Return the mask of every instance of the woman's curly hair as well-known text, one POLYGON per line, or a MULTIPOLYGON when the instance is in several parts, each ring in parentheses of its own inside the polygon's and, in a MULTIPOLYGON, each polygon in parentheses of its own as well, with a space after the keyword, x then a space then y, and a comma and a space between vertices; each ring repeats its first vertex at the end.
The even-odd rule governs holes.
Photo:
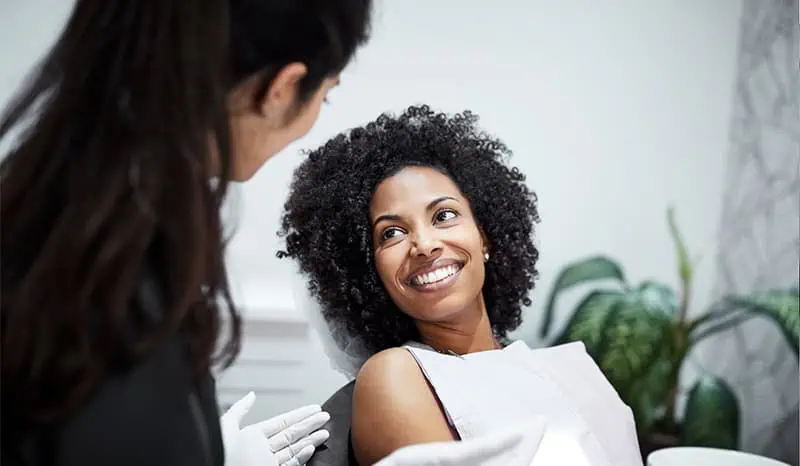
POLYGON ((529 293, 537 276, 538 251, 533 240, 534 224, 539 221, 535 194, 525 185, 525 176, 516 168, 509 167, 504 163, 511 154, 503 143, 478 129, 476 116, 468 111, 451 116, 434 112, 427 106, 412 106, 398 117, 383 113, 376 121, 337 136, 310 153, 295 173, 282 219, 280 236, 285 236, 286 249, 278 252, 278 258, 294 258, 308 281, 309 292, 321 303, 324 318, 345 328, 346 334, 336 338, 360 337, 370 351, 375 352, 420 338, 410 317, 401 312, 389 297, 377 273, 374 261, 369 206, 374 192, 380 182, 408 166, 424 166, 438 169, 453 180, 471 204, 474 215, 488 240, 491 258, 487 263, 483 293, 494 334, 502 339, 521 323, 521 306, 530 304, 529 293))

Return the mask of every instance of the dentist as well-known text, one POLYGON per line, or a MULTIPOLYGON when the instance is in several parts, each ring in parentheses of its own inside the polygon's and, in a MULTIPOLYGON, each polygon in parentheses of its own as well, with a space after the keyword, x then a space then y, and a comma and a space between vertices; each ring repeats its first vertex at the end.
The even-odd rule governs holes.
POLYGON ((77 0, 59 37, 2 115, 0 139, 11 144, 0 165, 0 201, 2 406, 1 456, 3 465, 207 466, 304 463, 327 434, 317 431, 328 418, 316 407, 301 408, 278 419, 240 429, 238 415, 219 418, 211 365, 230 365, 240 348, 241 319, 231 299, 224 261, 225 240, 220 212, 230 181, 247 181, 269 158, 311 130, 327 94, 339 83, 339 75, 368 37, 372 0, 77 0), (218 336, 224 317, 232 323, 230 333, 218 336))

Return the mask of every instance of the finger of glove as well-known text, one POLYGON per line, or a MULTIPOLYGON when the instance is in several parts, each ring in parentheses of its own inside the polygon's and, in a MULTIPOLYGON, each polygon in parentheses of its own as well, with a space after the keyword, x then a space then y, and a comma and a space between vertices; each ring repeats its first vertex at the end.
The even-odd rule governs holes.
POLYGON ((256 424, 263 434, 269 437, 309 417, 321 412, 321 407, 318 405, 307 405, 266 420, 256 424))
MULTIPOLYGON (((282 464, 290 462, 292 458, 299 458, 302 452, 309 447, 315 448, 323 442, 318 442, 319 438, 313 440, 311 437, 307 437, 282 449, 275 452, 275 457, 279 464, 282 464)), ((325 441, 329 436, 328 431, 320 431, 324 436, 325 441)))
POLYGON ((305 466, 306 464, 314 454, 315 450, 314 446, 307 446, 298 452, 297 456, 293 456, 289 458, 286 462, 277 462, 281 466, 305 466))
POLYGON ((238 426, 242 419, 252 407, 255 401, 256 397, 255 393, 251 391, 246 395, 231 406, 222 416, 222 422, 233 422, 238 426))
POLYGON ((274 435, 269 437, 269 443, 273 451, 277 451, 287 447, 308 436, 322 427, 330 420, 330 415, 326 412, 321 412, 311 416, 284 429, 274 435))
POLYGON ((325 429, 316 431, 281 449, 273 449, 271 444, 270 447, 273 452, 277 452, 276 455, 282 458, 300 454, 296 452, 299 452, 309 446, 318 447, 328 440, 330 436, 329 432, 325 429))

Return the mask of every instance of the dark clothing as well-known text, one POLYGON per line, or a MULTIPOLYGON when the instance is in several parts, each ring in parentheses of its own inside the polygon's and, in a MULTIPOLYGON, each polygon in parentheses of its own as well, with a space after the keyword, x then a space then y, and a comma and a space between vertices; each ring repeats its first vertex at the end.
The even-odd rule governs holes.
POLYGON ((331 418, 323 428, 329 431, 330 436, 326 443, 318 448, 306 466, 358 466, 352 446, 351 427, 352 397, 355 384, 355 380, 351 382, 342 387, 322 405, 322 409, 330 414, 331 418))
MULTIPOLYGON (((200 384, 196 384, 190 366, 185 339, 177 333, 163 344, 157 347, 129 371, 109 378, 102 384, 86 405, 70 416, 56 424, 21 438, 13 432, 14 425, 3 425, 2 466, 223 466, 224 458, 214 380, 209 372, 200 384)), ((164 300, 154 300, 151 292, 143 301, 151 308, 164 300)), ((142 287, 147 288, 146 279, 142 287)))

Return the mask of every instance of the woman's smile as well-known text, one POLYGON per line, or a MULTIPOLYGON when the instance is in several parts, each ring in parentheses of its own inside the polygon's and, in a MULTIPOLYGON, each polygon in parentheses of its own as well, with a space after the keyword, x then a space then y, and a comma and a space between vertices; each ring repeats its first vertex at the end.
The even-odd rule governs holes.
POLYGON ((408 284, 417 291, 424 292, 428 292, 439 291, 448 288, 457 281, 464 266, 463 262, 449 259, 436 260, 432 265, 430 265, 412 273, 408 280, 408 284))

